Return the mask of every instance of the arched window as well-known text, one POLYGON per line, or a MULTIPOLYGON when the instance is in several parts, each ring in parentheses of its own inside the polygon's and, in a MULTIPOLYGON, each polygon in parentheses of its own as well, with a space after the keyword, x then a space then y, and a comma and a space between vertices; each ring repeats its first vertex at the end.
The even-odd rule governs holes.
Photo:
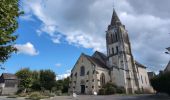
POLYGON ((85 74, 85 67, 83 65, 80 69, 80 76, 84 76, 85 74))
POLYGON ((105 76, 103 72, 100 77, 100 82, 101 86, 105 85, 105 76))

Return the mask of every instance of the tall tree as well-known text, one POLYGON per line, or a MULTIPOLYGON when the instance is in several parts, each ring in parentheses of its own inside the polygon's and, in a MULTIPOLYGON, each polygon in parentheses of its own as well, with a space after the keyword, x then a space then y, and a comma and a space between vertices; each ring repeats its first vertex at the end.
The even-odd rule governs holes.
POLYGON ((45 88, 47 90, 51 90, 52 88, 52 86, 53 88, 56 82, 56 76, 54 72, 50 70, 41 70, 40 73, 40 81, 41 87, 45 88))
POLYGON ((12 51, 13 52, 18 50, 13 46, 16 39, 17 39, 17 35, 15 35, 13 34, 18 27, 17 17, 18 19, 19 15, 23 13, 24 12, 19 12, 19 0, 0 0, 0 64, 4 63, 11 55, 12 51))
POLYGON ((19 87, 24 89, 24 92, 27 92, 27 89, 31 88, 33 83, 32 72, 32 71, 27 68, 23 69, 22 69, 17 72, 16 71, 16 76, 19 78, 20 82, 19 87))

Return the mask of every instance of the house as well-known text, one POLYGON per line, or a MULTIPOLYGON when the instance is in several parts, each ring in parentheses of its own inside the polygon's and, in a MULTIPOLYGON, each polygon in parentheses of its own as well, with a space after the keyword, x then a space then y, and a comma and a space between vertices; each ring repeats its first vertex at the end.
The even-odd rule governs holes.
POLYGON ((16 93, 18 89, 18 79, 14 74, 6 73, 2 73, 2 75, 0 77, 0 94, 3 95, 7 95, 16 93))
POLYGON ((126 93, 134 93, 137 91, 145 92, 148 91, 152 91, 152 87, 150 85, 146 67, 138 62, 134 60, 131 49, 131 46, 129 38, 128 33, 125 28, 125 25, 123 25, 117 15, 115 10, 113 10, 113 12, 111 22, 106 32, 106 44, 107 54, 102 53, 98 51, 97 51, 91 56, 82 53, 71 71, 69 92, 71 93, 86 94, 91 94, 95 92, 98 92, 102 87, 104 85, 108 82, 111 82, 115 84, 120 87, 122 87, 125 89, 126 93))

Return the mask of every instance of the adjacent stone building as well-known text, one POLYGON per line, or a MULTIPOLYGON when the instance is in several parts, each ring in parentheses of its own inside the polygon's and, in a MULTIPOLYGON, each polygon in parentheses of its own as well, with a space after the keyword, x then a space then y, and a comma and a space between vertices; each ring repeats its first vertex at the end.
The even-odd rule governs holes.
POLYGON ((112 82, 118 86, 123 87, 126 91, 126 93, 135 93, 135 91, 139 91, 144 92, 150 90, 151 90, 151 88, 146 68, 145 66, 141 64, 134 60, 131 50, 131 45, 129 39, 128 34, 125 28, 125 25, 122 24, 117 15, 114 9, 110 25, 109 24, 108 29, 106 32, 106 41, 107 55, 97 51, 91 56, 82 53, 73 68, 71 72, 70 81, 70 85, 69 92, 71 93, 75 92, 79 94, 91 94, 95 92, 98 92, 101 87, 108 82, 112 82))
POLYGON ((6 73, 2 73, 2 75, 0 77, 0 95, 4 95, 15 94, 17 92, 18 88, 18 79, 14 74, 6 73))

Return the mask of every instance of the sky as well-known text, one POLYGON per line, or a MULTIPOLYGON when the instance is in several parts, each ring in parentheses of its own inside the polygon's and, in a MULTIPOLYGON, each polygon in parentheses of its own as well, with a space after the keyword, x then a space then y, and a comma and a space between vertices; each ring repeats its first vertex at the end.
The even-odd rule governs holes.
POLYGON ((107 26, 110 24, 113 8, 115 9, 122 23, 126 26, 130 39, 134 58, 139 62, 147 66, 148 71, 157 71, 164 69, 166 65, 170 59, 170 56, 164 53, 166 48, 170 46, 170 6, 169 7, 170 1, 168 0, 22 0, 20 3, 20 9, 26 13, 18 19, 19 27, 15 33, 19 35, 19 37, 16 42, 15 47, 17 47, 19 51, 17 54, 12 54, 12 57, 3 65, 6 69, 0 71, 1 73, 5 72, 14 73, 22 68, 30 68, 31 70, 50 69, 55 72, 59 79, 66 77, 70 74, 70 71, 73 67, 81 53, 91 55, 97 50, 101 52, 105 53, 106 51, 105 31, 107 30, 107 26))

